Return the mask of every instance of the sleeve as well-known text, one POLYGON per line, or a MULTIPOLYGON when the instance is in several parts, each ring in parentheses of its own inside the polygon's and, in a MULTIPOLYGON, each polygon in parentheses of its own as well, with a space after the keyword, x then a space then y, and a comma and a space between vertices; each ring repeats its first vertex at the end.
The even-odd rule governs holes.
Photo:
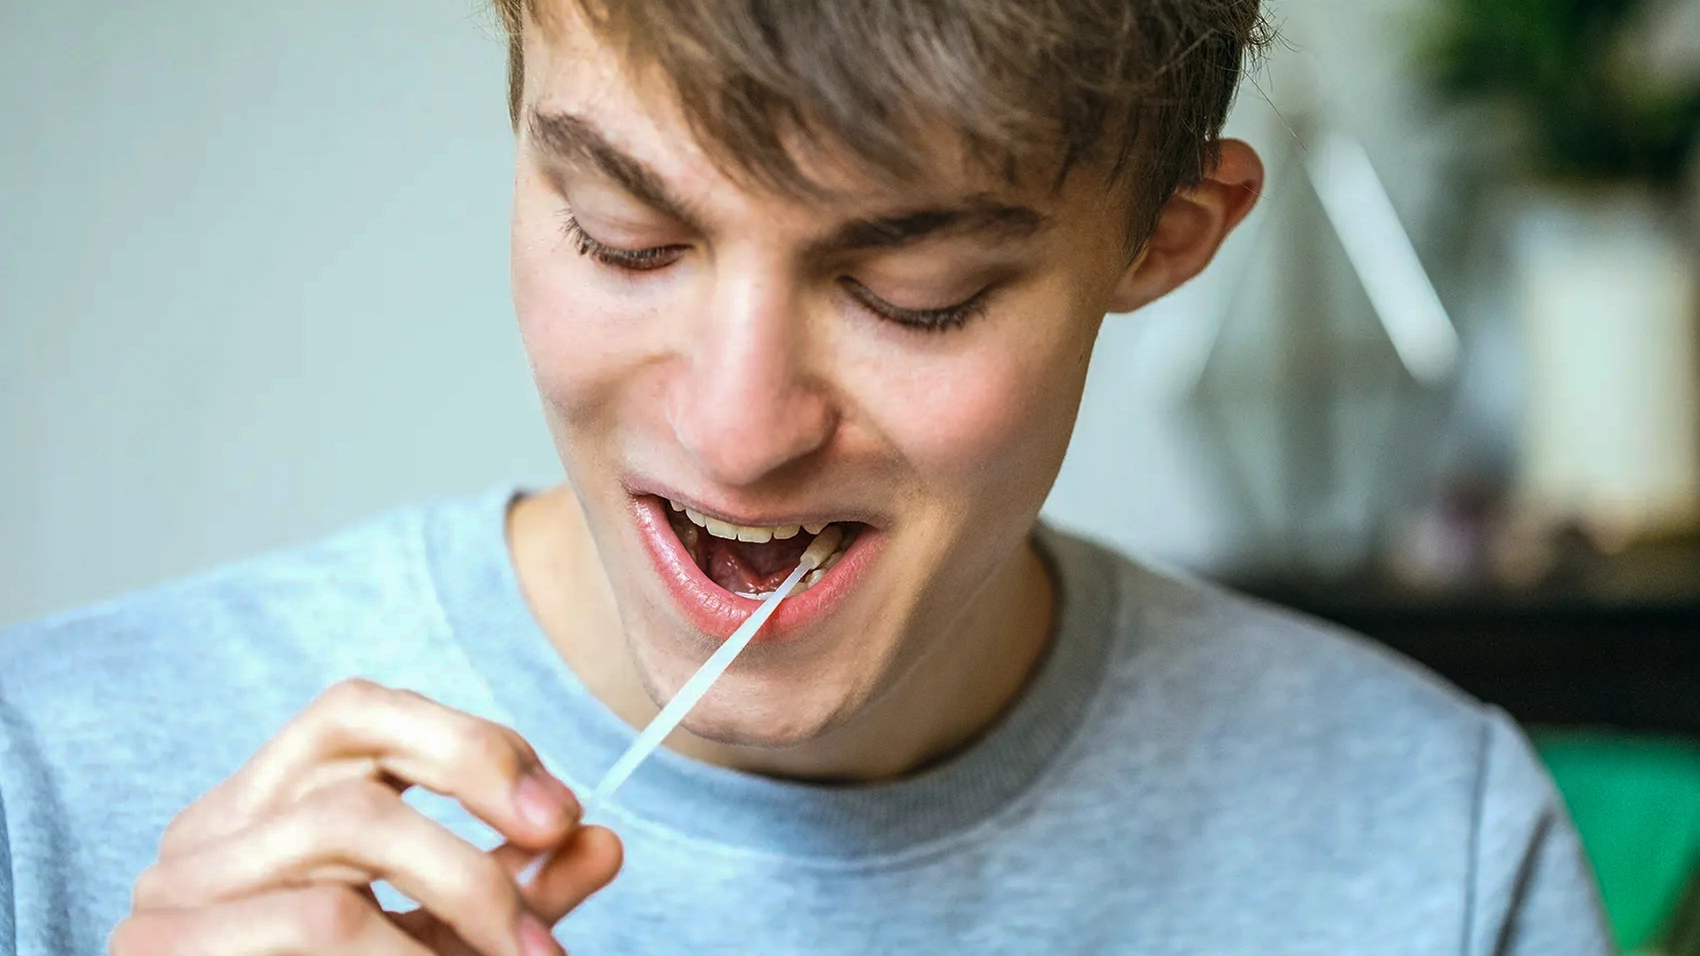
POLYGON ((1478 784, 1468 947, 1471 956, 1608 956, 1613 952, 1602 904, 1580 840, 1554 784, 1523 733, 1502 711, 1490 711, 1478 784))
POLYGON ((0 956, 60 956, 91 951, 73 946, 68 939, 69 922, 59 864, 63 861, 58 849, 66 844, 61 821, 53 817, 50 777, 28 744, 26 725, 0 688, 0 956))
POLYGON ((13 872, 4 793, 0 790, 0 956, 14 956, 18 953, 13 883, 13 872))

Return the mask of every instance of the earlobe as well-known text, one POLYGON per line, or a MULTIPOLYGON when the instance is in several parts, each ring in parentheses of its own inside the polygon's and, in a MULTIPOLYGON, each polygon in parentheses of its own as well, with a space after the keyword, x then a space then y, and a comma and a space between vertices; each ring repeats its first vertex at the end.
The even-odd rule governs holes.
POLYGON ((1153 232, 1142 251, 1127 268, 1113 294, 1109 312, 1131 312, 1162 297, 1198 275, 1211 262, 1225 239, 1249 214, 1262 192, 1265 171, 1255 150, 1241 140, 1223 140, 1219 162, 1197 185, 1177 191, 1164 207, 1153 232))

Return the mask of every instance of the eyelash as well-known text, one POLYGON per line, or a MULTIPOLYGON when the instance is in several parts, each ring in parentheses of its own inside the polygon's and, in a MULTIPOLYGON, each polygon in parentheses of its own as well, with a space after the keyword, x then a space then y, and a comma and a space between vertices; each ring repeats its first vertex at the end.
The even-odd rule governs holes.
POLYGON ((962 327, 969 321, 984 314, 989 290, 983 290, 959 304, 939 309, 921 310, 905 309, 884 301, 854 279, 844 278, 842 283, 847 292, 861 305, 883 318, 908 328, 927 333, 941 333, 962 327))
MULTIPOLYGON (((940 309, 918 310, 906 309, 884 301, 854 279, 847 277, 841 280, 844 288, 858 304, 882 318, 907 328, 928 333, 940 333, 959 328, 984 313, 989 289, 983 290, 962 303, 940 309)), ((666 246, 633 250, 607 245, 586 233, 575 217, 569 212, 563 216, 562 231, 579 253, 607 267, 634 272, 656 271, 676 262, 686 247, 666 246)))
POLYGON ((563 231, 567 239, 572 242, 580 255, 587 256, 605 266, 636 272, 654 271, 671 264, 677 260, 684 250, 683 246, 667 246, 633 250, 610 246, 592 237, 585 232, 574 216, 569 213, 563 219, 563 231))

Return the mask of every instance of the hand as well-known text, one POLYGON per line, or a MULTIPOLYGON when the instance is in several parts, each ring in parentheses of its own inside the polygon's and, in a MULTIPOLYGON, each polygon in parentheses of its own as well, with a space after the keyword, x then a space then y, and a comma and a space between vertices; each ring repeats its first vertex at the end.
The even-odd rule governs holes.
POLYGON ((287 954, 386 956, 560 956, 547 928, 611 880, 621 866, 622 846, 610 830, 578 825, 579 805, 567 787, 547 772, 530 746, 512 730, 452 709, 415 694, 353 679, 334 686, 304 710, 237 772, 181 813, 166 830, 157 860, 135 883, 132 911, 110 937, 111 956, 267 956, 287 954), (415 785, 455 799, 505 837, 506 844, 486 853, 408 806, 400 795, 415 785), (406 914, 381 910, 370 884, 384 879, 421 906, 406 914), (559 847, 531 887, 519 888, 513 878, 539 851, 559 847))

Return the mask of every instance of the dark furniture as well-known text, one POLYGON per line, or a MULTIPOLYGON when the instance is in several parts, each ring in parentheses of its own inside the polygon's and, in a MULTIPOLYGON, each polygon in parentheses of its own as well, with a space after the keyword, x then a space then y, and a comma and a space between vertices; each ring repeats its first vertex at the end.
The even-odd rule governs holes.
POLYGON ((1341 624, 1376 639, 1425 664, 1475 696, 1502 707, 1525 724, 1610 727, 1623 730, 1700 735, 1700 543, 1688 542, 1638 548, 1618 555, 1574 557, 1535 587, 1520 589, 1485 584, 1446 592, 1426 593, 1401 587, 1375 575, 1326 584, 1261 574, 1229 581, 1243 590, 1341 624))

